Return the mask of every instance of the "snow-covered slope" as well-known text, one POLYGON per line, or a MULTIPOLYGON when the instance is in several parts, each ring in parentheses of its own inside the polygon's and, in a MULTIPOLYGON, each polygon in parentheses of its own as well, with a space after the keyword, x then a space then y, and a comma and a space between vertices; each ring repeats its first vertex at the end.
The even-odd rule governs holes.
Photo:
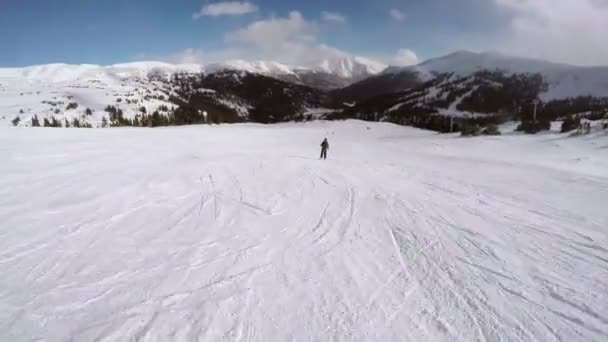
POLYGON ((127 128, 87 130, 0 128, 0 341, 466 341, 606 341, 608 337, 608 217, 605 206, 608 193, 608 136, 601 133, 575 139, 558 134, 467 139, 390 125, 348 121, 339 123, 318 122, 309 124, 198 126, 150 130, 127 128), (331 143, 329 161, 318 161, 318 144, 325 135, 331 143))
MULTIPOLYGON (((465 75, 482 70, 500 70, 512 73, 540 73, 548 83, 550 89, 542 96, 546 100, 589 95, 599 97, 608 97, 608 66, 590 67, 582 67, 555 63, 534 59, 515 57, 497 53, 476 53, 464 51, 459 51, 443 57, 432 59, 410 68, 410 70, 418 71, 424 78, 428 79, 432 73, 453 73, 465 75)), ((395 72, 394 68, 386 72, 395 72)))
POLYGON ((108 104, 120 107, 127 117, 132 117, 144 106, 150 112, 162 105, 173 106, 166 100, 171 90, 166 84, 148 79, 150 74, 166 77, 176 72, 196 73, 202 71, 199 65, 176 65, 158 62, 135 62, 137 63, 120 64, 107 66, 52 64, 19 68, 0 68, 0 116, 9 117, 20 116, 23 122, 27 121, 36 114, 41 120, 46 116, 56 115, 58 119, 72 121, 75 117, 94 126, 99 125, 103 116, 107 114, 102 111, 108 104), (78 108, 67 108, 70 103, 76 103, 78 108), (85 115, 86 108, 92 110, 92 115, 85 115))

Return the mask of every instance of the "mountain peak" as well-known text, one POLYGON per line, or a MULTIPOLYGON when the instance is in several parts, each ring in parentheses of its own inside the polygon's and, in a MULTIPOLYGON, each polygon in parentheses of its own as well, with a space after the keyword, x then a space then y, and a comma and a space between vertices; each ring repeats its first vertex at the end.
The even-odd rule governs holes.
POLYGON ((366 58, 353 56, 344 55, 332 58, 327 58, 319 62, 317 70, 330 74, 334 74, 343 78, 348 78, 361 79, 361 78, 377 74, 386 68, 386 65, 366 58))

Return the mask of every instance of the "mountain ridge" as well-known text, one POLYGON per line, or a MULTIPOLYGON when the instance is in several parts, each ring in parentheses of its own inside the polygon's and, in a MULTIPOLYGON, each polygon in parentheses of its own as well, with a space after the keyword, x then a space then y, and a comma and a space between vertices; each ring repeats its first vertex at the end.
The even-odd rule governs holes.
MULTIPOLYGON (((268 123, 289 120, 324 117, 321 113, 333 113, 328 117, 356 117, 368 119, 387 117, 403 123, 403 115, 438 115, 467 117, 493 114, 499 111, 513 111, 518 108, 504 98, 520 101, 528 106, 533 96, 549 101, 590 95, 594 98, 608 98, 608 67, 579 67, 490 53, 459 52, 425 61, 415 66, 382 68, 364 59, 335 59, 315 68, 291 66, 276 62, 232 60, 213 64, 176 64, 152 61, 125 63, 103 66, 87 64, 75 65, 58 63, 20 68, 0 68, 0 118, 23 116, 24 121, 37 115, 42 118, 58 116, 67 121, 77 119, 99 126, 108 113, 117 117, 119 109, 124 118, 139 118, 160 111, 159 115, 183 115, 208 111, 215 122, 255 121, 268 123), (518 84, 530 89, 523 100, 512 92, 518 84), (539 70, 539 77, 529 74, 539 70)), ((179 123, 200 123, 201 117, 186 116, 179 123)), ((590 99, 589 104, 595 108, 605 102, 590 99)), ((588 107, 584 102, 577 109, 588 107)))

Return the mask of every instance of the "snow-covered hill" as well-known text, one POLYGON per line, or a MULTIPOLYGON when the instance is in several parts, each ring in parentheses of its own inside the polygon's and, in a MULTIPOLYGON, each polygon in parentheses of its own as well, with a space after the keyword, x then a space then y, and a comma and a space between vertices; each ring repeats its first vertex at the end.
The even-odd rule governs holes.
POLYGON ((65 119, 69 122, 76 118, 94 126, 100 125, 103 116, 107 115, 103 110, 109 105, 119 106, 129 118, 140 112, 143 106, 149 113, 163 106, 174 106, 167 100, 172 90, 167 84, 154 80, 154 75, 165 79, 176 72, 199 73, 202 67, 196 65, 176 65, 158 62, 138 62, 106 66, 53 64, 19 68, 8 68, 0 69, 0 117, 10 118, 18 116, 25 122, 36 114, 42 122, 43 117, 56 116, 63 123, 65 119), (88 108, 90 114, 86 114, 88 108))
POLYGON ((466 139, 381 123, 346 122, 267 125, 248 124, 180 127, 152 130, 125 128, 102 130, 29 129, 0 127, 0 278, 0 341, 467 341, 608 341, 608 213, 608 136, 601 132, 575 139, 554 132, 537 136, 509 136, 466 139), (327 135, 331 146, 328 161, 318 161, 318 144, 327 135))
MULTIPOLYGON (((608 97, 608 66, 588 67, 574 66, 533 59, 516 57, 498 53, 476 53, 464 51, 459 51, 446 56, 429 60, 408 69, 419 72, 423 79, 428 80, 435 73, 455 73, 459 75, 466 75, 483 70, 493 71, 500 70, 512 73, 538 73, 542 75, 549 86, 548 91, 542 94, 543 100, 548 100, 580 96, 608 97)), ((386 72, 395 71, 390 69, 386 72)))

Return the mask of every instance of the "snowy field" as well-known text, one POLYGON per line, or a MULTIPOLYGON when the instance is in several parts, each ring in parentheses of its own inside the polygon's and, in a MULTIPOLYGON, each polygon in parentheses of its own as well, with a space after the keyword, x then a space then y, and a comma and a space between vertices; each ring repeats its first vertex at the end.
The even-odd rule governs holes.
POLYGON ((345 121, 266 126, 253 124, 152 129, 47 129, 0 127, 0 341, 552 341, 608 341, 608 134, 601 132, 575 139, 555 133, 530 136, 463 138, 390 125, 345 121), (319 145, 325 135, 331 144, 328 161, 318 161, 319 145))

